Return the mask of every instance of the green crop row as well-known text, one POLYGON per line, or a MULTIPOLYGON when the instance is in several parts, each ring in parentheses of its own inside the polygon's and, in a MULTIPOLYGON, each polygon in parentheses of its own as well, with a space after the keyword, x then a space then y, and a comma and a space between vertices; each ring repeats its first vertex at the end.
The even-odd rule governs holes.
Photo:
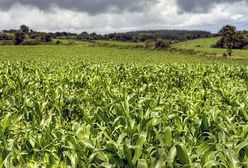
POLYGON ((76 63, 55 63, 21 62, 0 62, 0 167, 107 167, 136 167, 140 168, 153 167, 157 168, 168 167, 248 167, 248 94, 247 89, 248 85, 248 68, 244 66, 218 65, 202 65, 198 64, 186 65, 178 64, 159 66, 120 65, 108 63, 97 64, 80 62, 76 63))

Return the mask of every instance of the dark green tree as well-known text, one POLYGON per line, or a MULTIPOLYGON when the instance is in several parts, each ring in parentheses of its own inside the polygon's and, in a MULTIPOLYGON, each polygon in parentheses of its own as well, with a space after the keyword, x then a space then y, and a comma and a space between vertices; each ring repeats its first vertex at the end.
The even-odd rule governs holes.
POLYGON ((167 40, 165 40, 159 39, 155 41, 154 44, 154 49, 165 49, 170 47, 170 42, 167 40))
POLYGON ((232 49, 234 48, 236 39, 237 39, 236 36, 236 27, 232 25, 227 25, 223 26, 219 32, 219 34, 221 37, 221 39, 217 42, 216 47, 219 48, 225 48, 227 49, 227 53, 224 53, 225 56, 232 56, 232 49))
POLYGON ((51 42, 52 40, 52 36, 50 34, 46 33, 41 33, 41 38, 39 39, 43 42, 51 42))
POLYGON ((15 33, 14 41, 15 45, 19 45, 23 43, 25 38, 25 33, 21 32, 23 31, 19 31, 15 33))
POLYGON ((236 27, 232 25, 227 25, 223 26, 219 32, 219 35, 224 36, 228 36, 229 35, 230 36, 235 34, 236 32, 236 27))
POLYGON ((20 27, 20 31, 22 31, 24 33, 29 33, 29 27, 25 25, 21 25, 20 27))

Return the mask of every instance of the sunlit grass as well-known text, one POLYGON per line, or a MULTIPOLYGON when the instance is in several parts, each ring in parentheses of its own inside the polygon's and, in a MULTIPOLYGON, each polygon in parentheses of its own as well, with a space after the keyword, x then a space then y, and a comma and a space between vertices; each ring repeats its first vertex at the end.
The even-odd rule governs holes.
MULTIPOLYGON (((200 39, 192 40, 180 43, 174 44, 173 46, 177 48, 189 49, 193 49, 197 51, 211 52, 216 53, 219 55, 217 56, 222 56, 225 51, 226 53, 226 49, 212 48, 211 45, 216 44, 216 43, 219 38, 218 37, 216 38, 210 38, 200 39)), ((233 56, 236 57, 243 57, 248 59, 248 50, 233 50, 233 56)))

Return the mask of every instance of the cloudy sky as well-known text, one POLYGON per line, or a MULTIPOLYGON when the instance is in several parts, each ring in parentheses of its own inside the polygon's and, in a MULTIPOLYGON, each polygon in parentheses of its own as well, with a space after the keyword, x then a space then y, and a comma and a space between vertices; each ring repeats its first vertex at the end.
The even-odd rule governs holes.
POLYGON ((44 31, 61 31, 80 32, 85 31, 101 33, 116 32, 120 32, 143 29, 201 29, 216 32, 223 24, 234 24, 240 29, 248 29, 248 0, 0 0, 0 29, 16 29, 22 24, 26 24, 35 30, 44 31))

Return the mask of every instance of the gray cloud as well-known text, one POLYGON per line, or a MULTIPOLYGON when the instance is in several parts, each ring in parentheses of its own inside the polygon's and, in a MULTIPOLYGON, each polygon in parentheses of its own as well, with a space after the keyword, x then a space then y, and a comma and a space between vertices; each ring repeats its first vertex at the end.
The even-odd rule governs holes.
POLYGON ((0 30, 7 29, 17 29, 21 24, 25 24, 38 31, 59 31, 82 32, 84 31, 101 33, 126 31, 144 29, 201 29, 216 32, 225 24, 234 24, 240 29, 248 29, 247 25, 248 19, 246 16, 248 15, 248 0, 232 0, 234 1, 227 0, 143 0, 60 0, 0 0, 0 18, 1 22, 0 26, 0 30), (180 7, 182 12, 183 13, 178 13, 180 7))
POLYGON ((96 14, 108 12, 115 13, 121 13, 124 11, 133 12, 138 11, 136 12, 142 11, 147 8, 159 2, 159 0, 0 0, 0 9, 4 10, 8 10, 11 6, 17 3, 24 5, 31 5, 43 10, 49 10, 50 7, 54 5, 59 7, 65 9, 83 12, 86 12, 90 14, 96 14))
POLYGON ((178 5, 182 12, 186 12, 199 13, 206 12, 210 10, 214 5, 226 3, 236 3, 247 2, 247 0, 176 0, 177 5, 178 5))

